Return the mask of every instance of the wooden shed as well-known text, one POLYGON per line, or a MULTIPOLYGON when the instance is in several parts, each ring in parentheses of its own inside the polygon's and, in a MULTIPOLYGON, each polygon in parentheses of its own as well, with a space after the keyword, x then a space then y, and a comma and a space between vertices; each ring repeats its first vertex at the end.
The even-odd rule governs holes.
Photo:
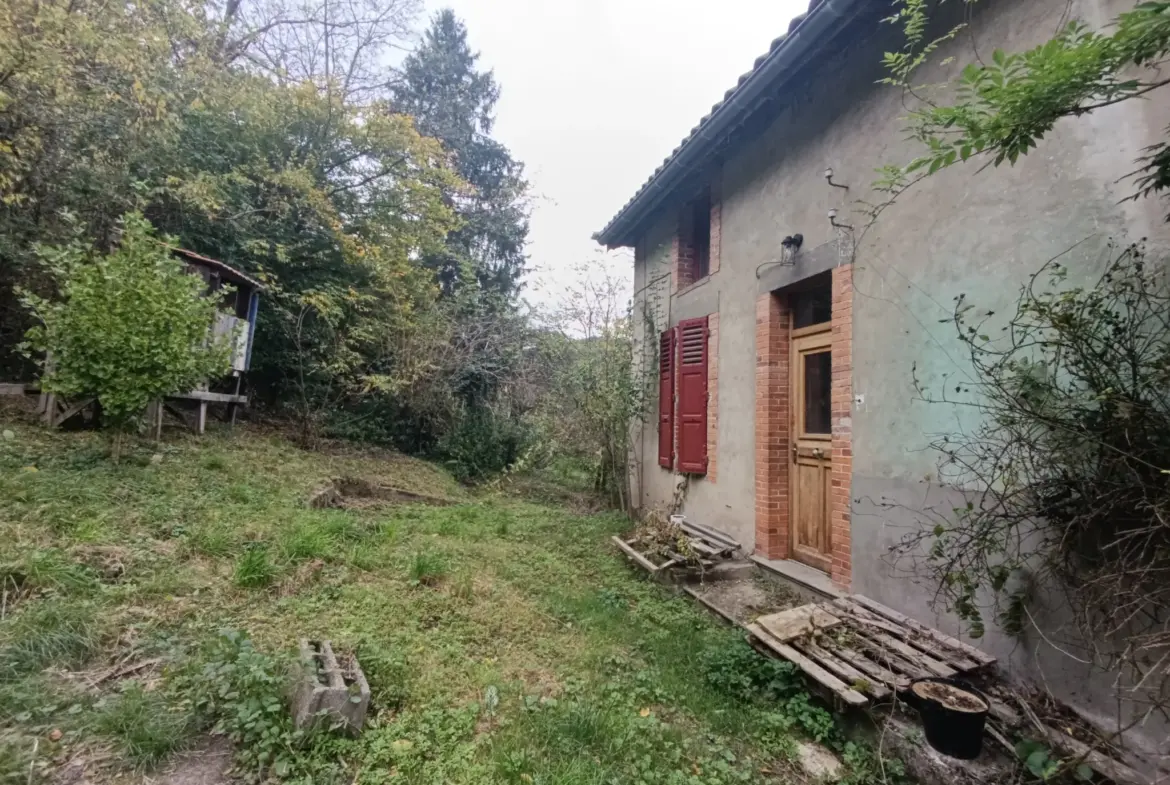
MULTIPOLYGON (((230 372, 221 378, 208 380, 194 389, 151 404, 147 414, 149 431, 156 439, 160 436, 167 412, 200 434, 205 428, 210 405, 224 406, 225 418, 234 423, 240 407, 249 403, 243 391, 243 379, 249 369, 261 294, 265 287, 260 282, 225 263, 182 248, 170 247, 170 251, 186 265, 189 273, 200 276, 208 284, 204 295, 217 301, 219 313, 211 331, 214 336, 236 334, 236 342, 232 349, 230 372)), ((48 425, 58 426, 93 409, 93 400, 66 401, 53 393, 41 393, 38 410, 48 425)))

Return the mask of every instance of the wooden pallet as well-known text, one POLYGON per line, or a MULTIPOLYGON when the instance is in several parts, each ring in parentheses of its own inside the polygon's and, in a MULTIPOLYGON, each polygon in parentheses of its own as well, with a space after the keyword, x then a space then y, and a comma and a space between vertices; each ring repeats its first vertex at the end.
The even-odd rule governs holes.
POLYGON ((955 677, 994 664, 994 657, 864 597, 855 595, 828 602, 812 604, 760 618, 744 628, 770 652, 794 663, 809 677, 850 706, 864 706, 872 700, 886 700, 893 692, 905 690, 913 679, 932 676, 955 677))
POLYGON ((635 539, 623 539, 617 536, 612 537, 613 542, 632 560, 653 575, 674 567, 684 567, 696 563, 704 569, 712 567, 719 561, 733 557, 742 547, 739 543, 729 536, 709 527, 689 522, 684 519, 678 522, 678 532, 681 538, 686 540, 687 547, 679 550, 689 550, 691 556, 672 550, 666 553, 667 558, 663 563, 655 564, 637 547, 641 544, 635 539))

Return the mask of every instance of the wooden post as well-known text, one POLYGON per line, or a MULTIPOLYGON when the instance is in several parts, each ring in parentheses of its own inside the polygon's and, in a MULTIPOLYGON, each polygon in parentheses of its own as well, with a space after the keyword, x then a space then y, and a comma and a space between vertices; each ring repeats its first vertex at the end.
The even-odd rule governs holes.
POLYGON ((161 399, 150 403, 147 409, 147 428, 149 437, 155 441, 161 440, 164 411, 163 403, 161 399))
POLYGON ((196 433, 200 435, 204 434, 205 430, 208 405, 207 401, 199 401, 196 429, 196 433))
MULTIPOLYGON (((229 423, 233 428, 236 424, 239 406, 235 401, 227 405, 229 423)), ((237 374, 234 394, 239 397, 242 381, 242 377, 237 374)))

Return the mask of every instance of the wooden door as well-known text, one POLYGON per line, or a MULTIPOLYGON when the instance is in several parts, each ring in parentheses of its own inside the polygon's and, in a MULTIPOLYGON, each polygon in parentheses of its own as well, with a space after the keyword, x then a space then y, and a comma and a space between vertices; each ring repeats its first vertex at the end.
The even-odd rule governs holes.
POLYGON ((792 558, 826 572, 831 568, 831 535, 830 512, 831 486, 831 334, 826 324, 793 331, 791 369, 793 411, 790 486, 790 525, 792 558))

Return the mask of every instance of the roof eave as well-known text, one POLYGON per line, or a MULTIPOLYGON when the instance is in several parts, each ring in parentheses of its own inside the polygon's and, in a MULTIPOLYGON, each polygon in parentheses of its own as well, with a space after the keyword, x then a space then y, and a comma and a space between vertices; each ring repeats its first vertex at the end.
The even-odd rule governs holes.
POLYGON ((592 236, 595 241, 611 249, 635 245, 637 230, 663 202, 685 177, 757 104, 763 93, 783 83, 801 63, 802 58, 838 30, 840 21, 855 14, 867 4, 867 0, 813 0, 813 7, 756 65, 691 132, 633 197, 603 229, 592 236))

